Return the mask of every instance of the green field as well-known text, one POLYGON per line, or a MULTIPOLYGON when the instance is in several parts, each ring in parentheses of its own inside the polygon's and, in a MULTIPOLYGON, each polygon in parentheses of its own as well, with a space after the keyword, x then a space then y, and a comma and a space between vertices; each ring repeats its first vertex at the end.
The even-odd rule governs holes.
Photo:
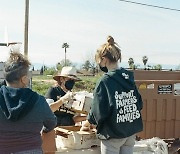
MULTIPOLYGON (((42 95, 46 95, 45 94, 50 86, 52 86, 56 83, 55 82, 52 78, 52 76, 48 76, 42 75, 40 76, 33 76, 32 79, 32 89, 38 93, 42 95)), ((100 75, 96 75, 98 76, 85 76, 79 77, 83 80, 82 81, 76 82, 75 87, 74 85, 73 91, 84 91, 93 92, 93 91, 95 87, 95 85, 97 81, 100 77, 100 75)))

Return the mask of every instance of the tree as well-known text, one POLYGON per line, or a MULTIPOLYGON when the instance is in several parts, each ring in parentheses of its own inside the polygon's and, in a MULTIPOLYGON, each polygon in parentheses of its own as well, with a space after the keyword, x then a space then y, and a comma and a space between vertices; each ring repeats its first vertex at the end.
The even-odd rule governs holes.
POLYGON ((60 65, 61 63, 62 67, 67 66, 72 66, 72 62, 68 59, 65 60, 64 58, 62 61, 61 59, 60 65))
POLYGON ((158 70, 162 70, 162 65, 161 64, 157 64, 157 65, 152 66, 153 69, 158 70))
POLYGON ((134 69, 134 59, 133 58, 129 58, 128 62, 129 66, 129 68, 134 69))
POLYGON ((43 71, 46 71, 48 67, 44 65, 43 67, 43 71))
POLYGON ((56 65, 56 70, 61 70, 63 66, 62 66, 60 62, 59 61, 56 65))
POLYGON ((146 65, 148 60, 148 57, 147 56, 143 56, 142 59, 144 66, 145 70, 146 69, 146 65))
POLYGON ((176 69, 176 70, 180 70, 180 64, 179 64, 176 69))
POLYGON ((134 63, 133 68, 133 69, 137 69, 141 66, 139 64, 135 65, 134 63))
POLYGON ((45 75, 53 75, 57 72, 56 71, 55 67, 49 67, 42 73, 45 75))
POLYGON ((65 60, 64 59, 62 60, 56 64, 56 68, 57 70, 61 70, 63 68, 61 67, 68 66, 72 66, 72 62, 68 59, 66 59, 66 63, 65 65, 65 60))
POLYGON ((33 72, 35 70, 33 65, 32 70, 33 72))
POLYGON ((151 65, 147 65, 147 69, 149 70, 153 68, 152 67, 151 65))
POLYGON ((85 70, 91 72, 94 76, 97 71, 97 68, 95 64, 96 63, 91 62, 88 60, 86 60, 84 64, 82 66, 83 70, 84 68, 85 70))
POLYGON ((44 71, 44 66, 42 66, 40 70, 40 74, 43 75, 44 71))
POLYGON ((82 68, 90 72, 94 75, 96 75, 94 74, 98 72, 98 71, 95 60, 94 55, 94 53, 92 52, 85 52, 87 53, 84 61, 85 61, 83 65, 82 63, 82 68))
POLYGON ((69 48, 69 47, 68 43, 63 43, 62 48, 64 48, 65 50, 65 67, 66 65, 66 49, 69 48))
POLYGON ((89 60, 86 60, 84 64, 82 65, 83 69, 85 69, 87 72, 91 67, 91 65, 89 60))

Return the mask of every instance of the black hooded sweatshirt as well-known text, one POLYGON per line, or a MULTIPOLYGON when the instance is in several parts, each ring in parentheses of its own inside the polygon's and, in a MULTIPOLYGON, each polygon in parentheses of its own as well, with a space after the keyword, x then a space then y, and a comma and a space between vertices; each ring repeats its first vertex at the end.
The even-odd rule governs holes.
POLYGON ((88 121, 92 124, 97 125, 97 134, 100 139, 121 138, 125 138, 130 136, 138 132, 142 131, 143 127, 142 119, 140 111, 141 111, 143 103, 140 95, 136 87, 134 80, 133 72, 128 71, 122 68, 107 72, 104 75, 96 85, 94 92, 94 99, 92 103, 91 110, 88 116, 88 121))
POLYGON ((44 97, 40 95, 28 88, 14 88, 6 86, 2 86, 0 89, 0 154, 7 154, 22 151, 37 149, 41 148, 41 144, 42 144, 40 132, 43 128, 43 132, 47 132, 51 130, 55 127, 57 122, 55 116, 49 107, 44 97))

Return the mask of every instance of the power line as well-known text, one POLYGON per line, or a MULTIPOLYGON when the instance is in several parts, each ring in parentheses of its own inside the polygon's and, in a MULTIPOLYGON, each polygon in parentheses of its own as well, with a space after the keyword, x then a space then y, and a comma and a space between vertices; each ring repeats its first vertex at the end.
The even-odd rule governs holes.
POLYGON ((120 1, 130 3, 141 5, 146 6, 158 8, 163 9, 175 11, 180 11, 180 9, 177 9, 165 7, 154 5, 142 3, 132 1, 124 0, 118 0, 120 1))

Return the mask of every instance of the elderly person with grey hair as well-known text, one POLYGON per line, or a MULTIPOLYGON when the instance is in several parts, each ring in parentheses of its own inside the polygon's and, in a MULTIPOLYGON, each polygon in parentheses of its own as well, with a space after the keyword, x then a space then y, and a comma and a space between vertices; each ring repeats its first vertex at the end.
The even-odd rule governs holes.
POLYGON ((30 63, 21 53, 17 52, 11 52, 8 60, 6 61, 5 66, 4 73, 7 86, 3 85, 0 89, 0 154, 11 154, 9 153, 17 154, 30 154, 34 153, 38 154, 42 154, 43 152, 41 147, 42 143, 41 137, 41 133, 46 133, 54 129, 57 123, 55 115, 54 115, 44 97, 38 94, 27 87, 29 83, 29 79, 28 75, 30 63))

